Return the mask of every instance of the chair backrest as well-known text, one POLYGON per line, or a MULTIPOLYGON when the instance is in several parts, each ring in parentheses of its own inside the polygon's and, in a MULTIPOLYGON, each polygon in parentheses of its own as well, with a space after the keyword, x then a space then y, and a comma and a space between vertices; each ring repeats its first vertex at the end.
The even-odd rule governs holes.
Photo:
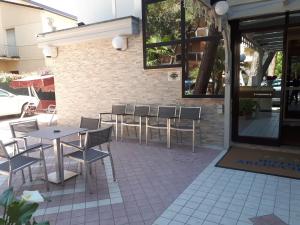
POLYGON ((81 117, 80 128, 84 128, 90 130, 95 130, 99 128, 99 117, 98 119, 94 118, 81 117))
POLYGON ((199 120, 201 117, 201 107, 180 107, 179 116, 180 119, 197 120, 199 120))
POLYGON ((112 114, 116 115, 117 114, 125 114, 126 110, 126 105, 124 104, 118 104, 116 105, 112 105, 112 114))
POLYGON ((134 115, 137 116, 145 116, 149 115, 150 111, 150 106, 148 105, 136 105, 134 108, 134 115))
POLYGON ((109 126, 109 127, 97 129, 98 130, 88 131, 85 140, 85 145, 84 143, 85 149, 86 149, 101 145, 101 144, 108 143, 111 141, 112 126, 109 126))
POLYGON ((157 117, 160 118, 168 118, 176 116, 176 106, 159 106, 158 108, 157 117))
POLYGON ((3 158, 9 159, 10 157, 6 149, 6 148, 1 140, 0 141, 0 157, 3 158))
POLYGON ((27 133, 34 131, 39 130, 39 128, 37 120, 28 120, 26 121, 13 122, 9 123, 9 125, 11 130, 12 136, 13 138, 17 138, 26 137, 27 135, 27 133))

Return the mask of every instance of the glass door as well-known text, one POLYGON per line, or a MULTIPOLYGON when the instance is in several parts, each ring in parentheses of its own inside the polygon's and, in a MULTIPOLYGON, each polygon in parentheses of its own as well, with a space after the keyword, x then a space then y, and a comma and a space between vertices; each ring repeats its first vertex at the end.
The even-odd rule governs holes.
POLYGON ((300 140, 299 136, 300 132, 300 27, 293 27, 288 29, 287 36, 287 54, 285 86, 284 97, 284 114, 282 126, 282 143, 290 145, 300 145, 300 140))
POLYGON ((281 111, 281 96, 283 55, 284 29, 270 29, 262 31, 241 32, 241 40, 238 48, 240 57, 239 58, 238 74, 235 74, 239 84, 235 83, 234 108, 235 111, 234 116, 235 123, 233 132, 235 141, 257 144, 271 144, 269 145, 279 144, 280 123, 281 111))

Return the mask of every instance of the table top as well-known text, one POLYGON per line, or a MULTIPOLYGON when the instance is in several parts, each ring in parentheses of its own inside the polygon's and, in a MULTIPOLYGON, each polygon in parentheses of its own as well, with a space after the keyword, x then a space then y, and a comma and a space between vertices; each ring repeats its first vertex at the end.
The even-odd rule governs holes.
POLYGON ((36 131, 30 132, 27 135, 31 137, 41 138, 45 139, 52 140, 64 137, 81 132, 88 130, 84 128, 65 127, 61 126, 51 126, 53 127, 48 127, 42 128, 36 131))

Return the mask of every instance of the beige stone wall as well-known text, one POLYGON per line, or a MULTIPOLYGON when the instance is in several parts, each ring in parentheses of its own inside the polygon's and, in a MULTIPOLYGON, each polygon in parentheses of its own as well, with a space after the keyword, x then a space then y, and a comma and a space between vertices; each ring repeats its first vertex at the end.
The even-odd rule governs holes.
POLYGON ((142 38, 139 36, 129 38, 127 51, 117 51, 111 47, 111 39, 101 39, 72 45, 60 46, 58 50, 58 57, 47 61, 48 66, 52 67, 55 73, 55 82, 58 114, 59 118, 59 123, 78 126, 79 122, 81 116, 97 117, 99 112, 110 111, 112 103, 161 104, 194 105, 203 106, 203 114, 199 136, 197 139, 197 144, 208 144, 223 145, 223 115, 217 114, 216 105, 223 104, 223 99, 181 99, 181 81, 168 81, 168 71, 181 71, 177 69, 143 70, 142 38))

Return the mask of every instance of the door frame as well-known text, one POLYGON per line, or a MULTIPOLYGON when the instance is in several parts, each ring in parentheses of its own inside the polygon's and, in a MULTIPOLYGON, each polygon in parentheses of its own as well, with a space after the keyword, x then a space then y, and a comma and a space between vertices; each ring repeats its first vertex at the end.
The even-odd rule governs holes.
POLYGON ((287 49, 288 45, 287 40, 288 28, 300 26, 300 23, 289 24, 289 19, 290 15, 295 13, 299 13, 300 11, 289 12, 272 14, 265 15, 248 18, 237 19, 229 21, 231 28, 231 41, 232 61, 232 91, 231 95, 232 101, 232 140, 235 142, 275 146, 279 146, 282 142, 282 128, 284 116, 285 108, 285 97, 286 79, 288 58, 287 57, 287 49), (244 136, 240 136, 238 132, 239 126, 239 94, 240 60, 240 51, 241 37, 242 33, 253 32, 265 31, 268 30, 281 30, 284 32, 283 43, 284 48, 283 53, 282 77, 280 98, 281 98, 280 106, 279 127, 279 133, 278 138, 256 137, 244 136), (246 21, 252 19, 260 19, 267 18, 275 16, 280 16, 285 15, 285 24, 283 25, 273 26, 269 28, 260 28, 239 30, 239 22, 246 21))

